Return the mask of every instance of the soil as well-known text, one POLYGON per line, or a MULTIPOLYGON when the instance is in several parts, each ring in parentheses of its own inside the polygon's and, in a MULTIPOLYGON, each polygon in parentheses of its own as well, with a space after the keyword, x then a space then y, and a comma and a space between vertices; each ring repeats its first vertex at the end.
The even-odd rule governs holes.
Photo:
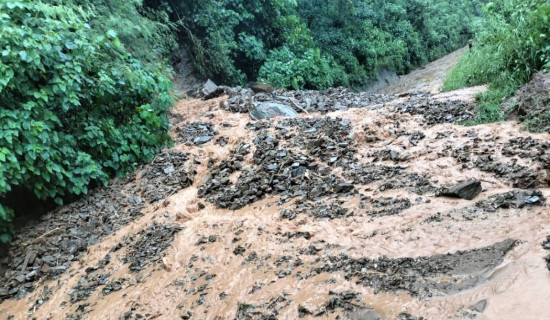
POLYGON ((512 98, 505 103, 505 109, 510 119, 522 122, 527 121, 527 128, 537 132, 550 132, 550 73, 539 72, 533 76, 532 80, 527 84, 519 88, 512 98))
POLYGON ((550 298, 550 213, 549 206, 550 134, 529 134, 513 121, 466 128, 456 123, 471 118, 477 89, 441 94, 425 88, 397 95, 354 93, 340 87, 324 91, 276 91, 261 94, 243 88, 224 88, 229 95, 209 100, 181 100, 170 113, 176 146, 163 152, 134 174, 97 189, 73 204, 56 209, 21 230, 0 263, 6 272, 0 275, 0 318, 13 319, 490 319, 550 319, 547 302, 550 298), (298 117, 253 121, 247 113, 251 105, 263 102, 283 103, 299 112, 298 117), (474 179, 482 184, 471 200, 442 196, 442 189, 474 179))

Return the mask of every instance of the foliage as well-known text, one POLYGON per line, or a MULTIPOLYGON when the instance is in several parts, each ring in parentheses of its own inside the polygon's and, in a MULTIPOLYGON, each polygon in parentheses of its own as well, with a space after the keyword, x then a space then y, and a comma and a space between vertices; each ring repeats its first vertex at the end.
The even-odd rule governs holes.
POLYGON ((146 0, 144 4, 156 10, 168 7, 171 19, 180 26, 179 41, 187 46, 194 60, 194 66, 201 75, 229 85, 243 84, 258 77, 270 81, 276 86, 322 88, 331 83, 343 84, 358 87, 373 79, 378 68, 386 68, 401 73, 405 73, 464 45, 471 35, 471 20, 479 12, 477 3, 485 0, 458 0, 454 1, 430 0, 263 0, 256 1, 236 0, 190 0, 182 1, 146 0), (285 63, 290 55, 301 60, 291 64, 285 63), (322 82, 319 78, 321 74, 330 77, 322 82), (285 79, 277 79, 279 74, 285 79), (300 74, 289 75, 296 71, 300 74), (318 72, 309 75, 309 71, 318 72))
POLYGON ((143 5, 143 0, 96 0, 92 1, 86 0, 41 0, 48 3, 73 7, 77 6, 86 10, 87 21, 90 26, 89 33, 95 35, 103 35, 110 30, 115 30, 119 39, 124 45, 127 51, 140 60, 154 65, 158 68, 162 68, 163 64, 158 64, 159 58, 168 57, 177 46, 173 33, 175 26, 169 20, 168 14, 163 10, 153 10, 143 5))
POLYGON ((265 63, 260 70, 259 75, 260 79, 273 84, 278 87, 299 89, 303 88, 318 89, 326 89, 333 86, 346 83, 344 70, 340 68, 331 57, 322 55, 320 49, 310 49, 300 55, 296 55, 287 46, 280 49, 273 50, 265 63))
MULTIPOLYGON (((77 7, 47 4, 28 0, 6 0, 0 2, 0 120, 0 198, 4 197, 16 187, 30 188, 39 199, 53 199, 60 204, 66 196, 86 194, 90 184, 107 183, 108 176, 121 175, 133 169, 139 162, 151 160, 157 150, 169 140, 165 112, 172 102, 169 80, 159 73, 150 71, 129 54, 113 30, 100 34, 87 23, 90 13, 77 7)), ((14 212, 0 204, 0 240, 5 241, 12 230, 10 224, 14 212)))
POLYGON ((550 3, 545 0, 495 0, 485 7, 486 17, 478 22, 474 50, 463 57, 459 64, 450 72, 445 82, 444 90, 451 90, 463 87, 489 83, 489 91, 479 96, 478 115, 474 123, 481 123, 502 120, 503 116, 500 106, 504 99, 511 95, 519 85, 526 83, 534 73, 541 69, 550 67, 550 3))

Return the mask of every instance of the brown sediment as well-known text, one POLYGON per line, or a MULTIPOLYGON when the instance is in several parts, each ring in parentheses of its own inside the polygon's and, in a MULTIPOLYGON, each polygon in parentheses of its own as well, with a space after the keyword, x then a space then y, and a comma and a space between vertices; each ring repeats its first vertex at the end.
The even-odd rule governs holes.
MULTIPOLYGON (((400 104, 415 103, 415 95, 356 109, 304 114, 293 120, 273 119, 267 128, 250 129, 248 115, 223 110, 225 97, 206 101, 196 100, 181 101, 172 111, 174 120, 173 139, 178 140, 178 127, 194 122, 212 124, 218 136, 228 138, 225 146, 216 145, 215 138, 203 144, 183 143, 175 145, 171 152, 187 159, 173 170, 189 178, 177 188, 156 176, 172 161, 160 154, 151 171, 147 165, 134 179, 128 179, 125 192, 150 195, 154 202, 144 201, 132 219, 122 220, 114 232, 102 234, 97 244, 90 245, 64 273, 31 283, 35 289, 21 299, 4 300, 0 305, 0 317, 18 319, 175 319, 182 318, 199 319, 319 319, 349 318, 352 313, 372 308, 384 319, 396 319, 402 312, 427 319, 550 319, 546 303, 550 298, 550 276, 543 258, 549 253, 540 246, 549 234, 550 212, 544 201, 550 194, 546 175, 549 134, 528 134, 511 122, 465 127, 447 121, 448 105, 433 103, 429 113, 395 113, 400 104), (199 192, 212 178, 211 173, 224 159, 241 163, 219 195, 240 183, 253 187, 253 177, 282 176, 294 168, 307 166, 291 187, 292 193, 276 190, 273 182, 250 203, 236 210, 222 209, 199 192), (277 147, 294 157, 290 163, 264 158, 277 164, 275 174, 265 174, 266 163, 258 163, 257 149, 272 147, 253 141, 263 133, 279 140, 277 147), (436 196, 438 188, 475 178, 481 181, 484 191, 472 201, 436 196), (141 249, 143 270, 131 269, 128 257, 138 257, 141 249), (250 144, 250 152, 238 160, 234 151, 242 143, 250 144), (85 287, 91 290, 81 300, 70 302, 76 291, 85 287), (316 197, 310 188, 326 183, 328 192, 316 197), (318 136, 326 142, 320 150, 306 146, 318 136), (475 312, 469 308, 482 300, 488 300, 485 310, 475 312), (292 167, 292 162, 302 155, 313 161, 292 167), (340 152, 333 163, 324 147, 340 152), (98 284, 89 279, 104 275, 109 279, 98 284), (312 126, 319 126, 315 135, 307 130, 312 126), (334 176, 334 184, 321 179, 334 176), (285 215, 284 210, 293 211, 293 215, 285 215)), ((470 104, 472 95, 454 94, 424 96, 431 101, 459 99, 470 104)), ((14 259, 27 255, 25 245, 11 247, 14 259)), ((44 235, 46 244, 56 244, 58 234, 44 235)), ((120 184, 103 192, 113 195, 122 194, 120 184)), ((454 109, 453 118, 468 115, 454 109)), ((12 283, 13 277, 5 276, 6 283, 12 283)), ((71 208, 76 216, 81 207, 71 208)))

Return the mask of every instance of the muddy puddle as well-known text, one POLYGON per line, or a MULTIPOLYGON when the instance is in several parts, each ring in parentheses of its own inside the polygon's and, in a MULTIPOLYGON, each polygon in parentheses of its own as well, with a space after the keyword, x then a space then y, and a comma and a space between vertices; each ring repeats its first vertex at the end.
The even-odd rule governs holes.
POLYGON ((230 95, 206 101, 196 100, 181 101, 172 111, 174 147, 158 155, 154 162, 131 176, 95 191, 84 199, 54 211, 21 232, 11 246, 9 256, 1 261, 5 273, 0 276, 0 319, 462 319, 550 319, 550 257, 550 210, 546 204, 549 197, 550 142, 548 134, 528 134, 510 122, 466 128, 455 123, 472 117, 474 91, 460 93, 460 98, 423 92, 399 96, 353 94, 342 88, 321 92, 278 92, 268 95, 235 90, 230 95), (291 100, 303 108, 297 118, 254 122, 247 116, 247 104, 271 99, 280 103, 291 100), (471 200, 441 196, 443 188, 472 179, 479 181, 483 190, 471 200))

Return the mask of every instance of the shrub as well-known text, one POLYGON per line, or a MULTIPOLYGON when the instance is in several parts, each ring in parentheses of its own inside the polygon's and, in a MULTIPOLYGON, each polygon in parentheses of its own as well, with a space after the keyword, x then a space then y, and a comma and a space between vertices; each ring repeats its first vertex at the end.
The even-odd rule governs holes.
MULTIPOLYGON (((126 51, 114 31, 110 30, 105 34, 95 35, 86 22, 87 14, 76 7, 58 6, 27 0, 13 0, 0 2, 0 119, 0 199, 16 187, 30 188, 39 199, 53 199, 60 205, 66 196, 86 194, 91 183, 106 184, 109 176, 122 175, 133 169, 139 162, 151 160, 159 149, 170 140, 167 134, 168 125, 165 112, 172 102, 170 81, 161 74, 150 71, 126 51)), ((14 212, 0 204, 0 240, 6 241, 13 230, 10 223, 14 212)))
POLYGON ((338 66, 332 57, 321 54, 320 49, 309 49, 299 56, 295 54, 287 47, 282 47, 281 49, 273 50, 259 72, 259 78, 263 81, 270 83, 277 87, 286 88, 293 88, 296 90, 304 88, 313 89, 325 89, 345 82, 345 74, 341 67, 338 66))

